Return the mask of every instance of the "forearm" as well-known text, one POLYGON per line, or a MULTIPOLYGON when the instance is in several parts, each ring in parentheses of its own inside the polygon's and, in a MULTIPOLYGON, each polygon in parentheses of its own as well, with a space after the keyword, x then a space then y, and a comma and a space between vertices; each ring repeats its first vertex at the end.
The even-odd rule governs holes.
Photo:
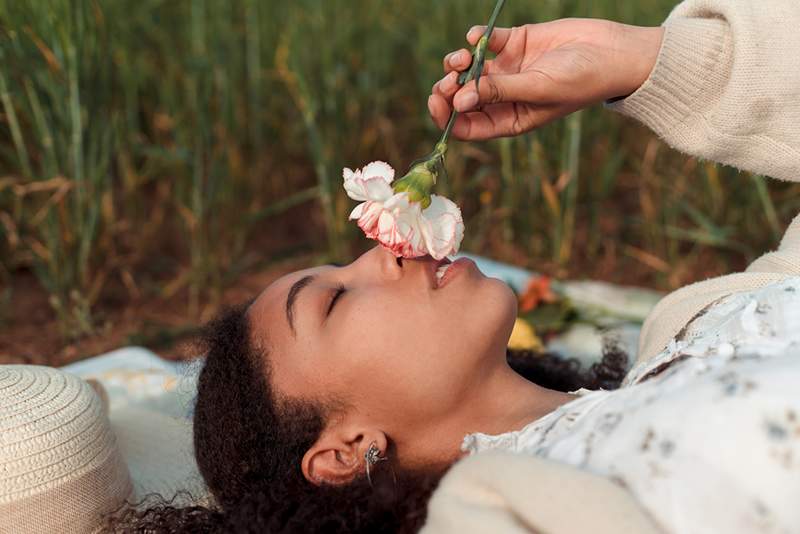
POLYGON ((800 3, 795 0, 687 0, 678 6, 663 24, 665 31, 658 57, 650 75, 640 88, 627 98, 608 104, 610 108, 635 118, 649 127, 675 148, 686 153, 781 179, 800 181, 800 60, 800 3))

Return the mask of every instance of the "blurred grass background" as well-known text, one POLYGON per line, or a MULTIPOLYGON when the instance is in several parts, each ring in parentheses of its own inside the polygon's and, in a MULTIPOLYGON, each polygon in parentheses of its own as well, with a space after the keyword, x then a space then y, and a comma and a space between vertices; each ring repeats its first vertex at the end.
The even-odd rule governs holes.
MULTIPOLYGON (((414 159, 428 152, 438 135, 427 115, 426 104, 431 85, 441 77, 441 57, 464 44, 465 30, 488 19, 493 0, 135 0, 0 0, 0 324, 14 313, 15 280, 32 272, 67 340, 94 333, 106 307, 129 306, 148 296, 182 299, 187 319, 199 317, 243 271, 264 268, 277 259, 314 251, 316 261, 345 260, 369 245, 346 217, 353 204, 341 189, 341 169, 383 158, 401 171, 414 159)), ((560 276, 595 277, 668 289, 737 268, 777 243, 785 224, 800 207, 800 188, 680 156, 633 122, 596 107, 522 137, 483 143, 450 143, 449 178, 440 188, 462 206, 468 227, 463 248, 560 276)), ((658 25, 676 2, 669 0, 514 0, 507 3, 498 25, 517 25, 569 16, 610 18, 633 24, 658 25)))

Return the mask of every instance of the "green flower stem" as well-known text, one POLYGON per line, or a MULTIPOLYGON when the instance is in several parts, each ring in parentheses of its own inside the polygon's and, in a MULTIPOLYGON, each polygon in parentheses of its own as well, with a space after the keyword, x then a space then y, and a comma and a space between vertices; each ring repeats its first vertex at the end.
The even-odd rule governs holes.
MULTIPOLYGON (((498 16, 504 5, 505 0, 498 0, 488 22, 486 30, 476 45, 472 55, 472 61, 469 69, 459 75, 458 81, 461 86, 474 79, 476 82, 476 91, 478 90, 479 82, 482 73, 485 60, 485 53, 498 16)), ((443 154, 458 113, 455 109, 451 113, 448 122, 437 146, 444 145, 443 154)))
MULTIPOLYGON (((405 175, 394 183, 393 189, 396 193, 408 191, 410 202, 420 202, 423 208, 427 208, 431 202, 430 193, 439 175, 444 175, 446 171, 444 166, 448 140, 458 113, 453 110, 441 137, 430 154, 421 160, 416 161, 405 175)), ((487 25, 487 29, 476 45, 472 55, 472 61, 468 70, 461 73, 457 82, 462 85, 474 79, 476 83, 477 90, 484 63, 486 51, 497 18, 506 0, 498 0, 487 25)))
POLYGON ((443 145, 446 150, 446 145, 458 114, 458 112, 454 109, 453 109, 450 116, 446 126, 440 139, 436 146, 443 145))

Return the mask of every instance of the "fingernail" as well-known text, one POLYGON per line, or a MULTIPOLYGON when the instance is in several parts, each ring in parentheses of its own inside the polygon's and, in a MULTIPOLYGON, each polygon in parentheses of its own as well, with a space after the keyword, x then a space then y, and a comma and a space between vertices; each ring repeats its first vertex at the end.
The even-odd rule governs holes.
POLYGON ((428 108, 431 113, 432 111, 432 105, 433 95, 431 95, 428 97, 427 104, 428 108))
POLYGON ((453 58, 456 54, 456 52, 451 52, 446 56, 445 60, 448 65, 452 65, 453 61, 453 58))
POLYGON ((473 108, 478 102, 478 97, 477 93, 473 92, 469 92, 461 97, 459 100, 459 107, 461 111, 473 108))

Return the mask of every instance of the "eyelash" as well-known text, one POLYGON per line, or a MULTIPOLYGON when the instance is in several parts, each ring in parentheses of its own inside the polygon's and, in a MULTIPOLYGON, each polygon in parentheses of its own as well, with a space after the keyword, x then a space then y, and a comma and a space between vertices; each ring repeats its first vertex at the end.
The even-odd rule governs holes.
POLYGON ((336 302, 339 298, 345 291, 346 289, 342 284, 338 285, 334 294, 327 309, 326 316, 330 314, 336 302))

